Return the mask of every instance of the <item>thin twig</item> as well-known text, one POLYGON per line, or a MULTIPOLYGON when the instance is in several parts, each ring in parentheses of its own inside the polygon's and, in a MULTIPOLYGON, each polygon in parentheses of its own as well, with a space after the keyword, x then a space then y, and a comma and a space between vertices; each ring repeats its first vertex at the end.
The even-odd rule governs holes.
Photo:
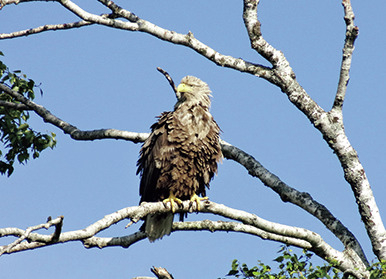
POLYGON ((19 37, 28 36, 33 34, 37 34, 43 32, 48 31, 65 30, 74 28, 78 28, 94 24, 94 23, 83 20, 82 21, 72 22, 74 23, 54 24, 49 24, 37 27, 18 31, 10 33, 4 33, 0 34, 0 39, 10 39, 19 37))
POLYGON ((170 85, 175 93, 177 92, 177 87, 176 87, 174 82, 170 75, 164 70, 162 68, 158 67, 157 66, 157 70, 163 74, 168 81, 170 85))

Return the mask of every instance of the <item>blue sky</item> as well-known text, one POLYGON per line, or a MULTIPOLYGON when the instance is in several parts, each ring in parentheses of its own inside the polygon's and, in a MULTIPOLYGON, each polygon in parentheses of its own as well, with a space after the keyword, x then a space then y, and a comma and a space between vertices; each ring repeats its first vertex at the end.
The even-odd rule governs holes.
MULTIPOLYGON (((135 33, 98 26, 91 26, 74 30, 50 32, 0 42, 0 49, 5 55, 2 61, 13 70, 19 69, 42 86, 44 97, 37 96, 36 101, 64 120, 83 130, 105 128, 113 128, 137 132, 148 132, 157 115, 173 108, 175 97, 164 77, 155 70, 159 66, 168 71, 177 83, 185 75, 195 75, 208 83, 213 92, 212 113, 223 132, 221 138, 249 153, 289 185, 299 190, 308 192, 331 211, 357 236, 370 260, 374 257, 349 186, 345 181, 338 161, 321 136, 278 88, 256 77, 219 67, 185 47, 173 45, 143 33, 135 33)), ((64 215, 63 231, 77 230, 85 227, 106 215, 124 207, 138 205, 139 178, 135 173, 140 144, 111 140, 76 142, 57 129, 32 116, 33 128, 43 132, 56 132, 58 141, 57 148, 42 153, 39 159, 17 167, 10 178, 0 177, 0 227, 15 227, 24 228, 44 222, 48 216, 64 215)), ((145 240, 128 248, 85 249, 78 241, 0 257, 2 278, 64 278, 127 278, 152 275, 149 269, 153 266, 164 266, 177 278, 216 278, 226 274, 235 258, 252 266, 261 260, 273 266, 280 244, 237 233, 178 232, 152 244, 145 240)), ((312 98, 327 111, 332 105, 337 85, 345 28, 340 1, 261 1, 259 12, 264 37, 275 47, 283 51, 295 72, 298 80, 312 98)), ((386 112, 384 108, 386 88, 384 18, 386 3, 382 0, 366 1, 352 0, 359 32, 344 109, 345 129, 350 141, 358 153, 374 191, 381 214, 386 215, 385 194, 385 126, 386 112)), ((134 1, 118 3, 140 17, 160 26, 182 33, 192 31, 195 37, 221 53, 270 66, 251 49, 242 19, 242 1, 180 1, 134 1)), ((342 250, 342 246, 319 221, 292 205, 283 203, 278 196, 256 179, 249 176, 244 168, 232 161, 224 160, 207 194, 213 201, 254 213, 263 218, 288 225, 301 226, 318 233, 335 248, 342 250)), ((43 25, 76 21, 76 17, 56 3, 29 3, 4 7, 0 12, 0 34, 43 25)), ((121 236, 137 231, 139 224, 124 230, 126 223, 119 223, 100 235, 105 236, 121 236)), ((108 11, 101 5, 90 1, 79 1, 86 10, 99 14, 108 11)), ((219 219, 215 216, 190 214, 187 220, 219 219)), ((0 240, 0 245, 9 243, 11 239, 0 240)))

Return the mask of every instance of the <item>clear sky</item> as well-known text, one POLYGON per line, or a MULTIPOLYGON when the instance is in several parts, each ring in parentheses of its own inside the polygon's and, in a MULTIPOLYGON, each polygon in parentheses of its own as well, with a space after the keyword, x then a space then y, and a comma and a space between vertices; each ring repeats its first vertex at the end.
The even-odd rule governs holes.
MULTIPOLYGON (((83 130, 110 128, 146 133, 158 114, 173 108, 175 97, 164 77, 155 70, 158 66, 167 70, 177 83, 185 75, 195 75, 208 83, 213 92, 212 113, 222 130, 222 138, 252 155, 291 187, 308 192, 331 211, 357 236, 370 260, 375 259, 349 186, 345 181, 338 160, 304 115, 295 108, 278 88, 259 78, 217 66, 186 47, 173 45, 143 33, 135 33, 98 26, 91 26, 74 30, 50 32, 0 42, 0 49, 5 55, 2 61, 13 70, 21 70, 42 87, 44 96, 37 95, 36 102, 43 105, 54 114, 83 130)), ((42 223, 50 216, 64 215, 63 231, 80 229, 121 208, 137 205, 139 201, 139 178, 135 174, 140 144, 114 140, 87 142, 74 141, 57 129, 32 116, 33 127, 42 132, 56 132, 58 141, 57 148, 43 152, 38 160, 29 161, 26 166, 17 166, 11 178, 0 177, 0 227, 26 227, 42 223)), ((178 232, 152 244, 145 240, 128 248, 85 249, 79 241, 0 257, 1 278, 129 278, 137 276, 151 276, 150 269, 154 265, 167 268, 176 278, 217 278, 226 274, 234 258, 253 266, 259 259, 273 266, 280 244, 237 233, 178 232)), ((384 18, 385 0, 352 0, 359 32, 344 109, 345 129, 365 168, 382 215, 386 216, 385 187, 386 88, 384 18)), ((332 104, 337 86, 345 29, 340 1, 277 0, 273 1, 261 0, 259 12, 264 37, 275 47, 283 51, 295 72, 300 83, 318 104, 328 111, 332 104)), ((181 33, 192 31, 196 38, 223 54, 240 57, 249 61, 270 66, 252 50, 242 20, 242 1, 137 1, 117 2, 139 16, 160 26, 181 33)), ((251 212, 265 219, 289 225, 305 227, 318 233, 335 248, 341 250, 342 246, 320 222, 292 204, 284 204, 278 196, 233 161, 224 160, 207 194, 213 201, 251 212)), ((0 34, 43 25, 76 21, 76 17, 58 4, 41 2, 7 6, 0 11, 0 34)), ((125 221, 100 234, 104 236, 120 236, 132 233, 140 227, 139 223, 125 230, 125 221)), ((100 4, 89 1, 79 1, 84 9, 98 14, 109 12, 100 4)), ((219 219, 215 216, 191 213, 186 220, 219 219)), ((0 246, 11 242, 11 238, 0 240, 0 246)))

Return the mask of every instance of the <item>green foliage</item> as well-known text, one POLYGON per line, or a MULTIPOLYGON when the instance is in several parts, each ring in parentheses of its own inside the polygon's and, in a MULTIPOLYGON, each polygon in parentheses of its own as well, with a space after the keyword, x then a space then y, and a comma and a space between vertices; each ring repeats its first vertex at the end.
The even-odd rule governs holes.
MULTIPOLYGON (((322 266, 314 266, 311 262, 311 258, 313 254, 303 250, 303 254, 299 256, 293 253, 293 251, 286 246, 282 246, 278 253, 282 254, 273 260, 279 264, 278 268, 279 272, 277 273, 272 272, 271 267, 259 261, 257 266, 250 268, 244 263, 240 264, 238 260, 233 260, 230 271, 227 273, 228 278, 232 277, 244 279, 285 279, 289 278, 306 279, 313 279, 324 278, 328 279, 349 278, 355 278, 350 275, 345 277, 343 273, 332 265, 335 264, 326 263, 322 266)), ((374 263, 367 269, 370 271, 370 279, 386 279, 386 261, 383 261, 374 263)))
POLYGON ((280 271, 278 273, 272 272, 271 267, 259 261, 257 266, 250 268, 245 264, 240 264, 238 260, 233 260, 231 269, 227 275, 228 276, 232 276, 236 278, 249 279, 284 279, 288 278, 311 279, 316 279, 321 278, 332 279, 343 278, 343 273, 336 268, 329 264, 326 264, 322 266, 313 266, 310 260, 313 254, 304 250, 301 256, 294 254, 293 251, 286 246, 283 246, 278 252, 282 254, 273 260, 279 264, 278 268, 280 271))
MULTIPOLYGON (((31 157, 35 159, 39 157, 41 151, 49 147, 53 148, 56 143, 55 134, 42 134, 32 129, 28 123, 29 115, 28 111, 12 108, 0 105, 0 141, 3 147, 0 150, 0 173, 10 176, 14 169, 13 165, 16 160, 21 164, 26 163, 31 157)), ((31 100, 35 99, 35 94, 34 90, 36 87, 35 82, 27 77, 19 71, 11 72, 6 65, 0 61, 0 83, 4 84, 31 100)), ((10 103, 19 104, 19 102, 4 92, 0 91, 0 101, 10 103)))
POLYGON ((386 279, 386 260, 382 260, 379 262, 374 263, 370 266, 369 271, 370 269, 370 279, 386 279))

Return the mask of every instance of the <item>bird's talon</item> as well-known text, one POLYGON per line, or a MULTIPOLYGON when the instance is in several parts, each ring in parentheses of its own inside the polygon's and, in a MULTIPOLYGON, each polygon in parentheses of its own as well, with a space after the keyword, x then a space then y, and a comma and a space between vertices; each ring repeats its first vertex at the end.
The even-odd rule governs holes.
POLYGON ((170 194, 168 198, 163 200, 164 201, 162 201, 165 206, 168 204, 166 203, 170 203, 171 209, 172 212, 175 213, 175 203, 179 204, 177 205, 182 205, 182 200, 181 200, 176 197, 175 196, 171 191, 170 194))
POLYGON ((190 200, 192 203, 196 203, 197 212, 198 210, 199 212, 201 208, 200 206, 200 202, 204 200, 208 200, 210 198, 206 197, 200 197, 196 194, 194 194, 190 199, 190 200))

